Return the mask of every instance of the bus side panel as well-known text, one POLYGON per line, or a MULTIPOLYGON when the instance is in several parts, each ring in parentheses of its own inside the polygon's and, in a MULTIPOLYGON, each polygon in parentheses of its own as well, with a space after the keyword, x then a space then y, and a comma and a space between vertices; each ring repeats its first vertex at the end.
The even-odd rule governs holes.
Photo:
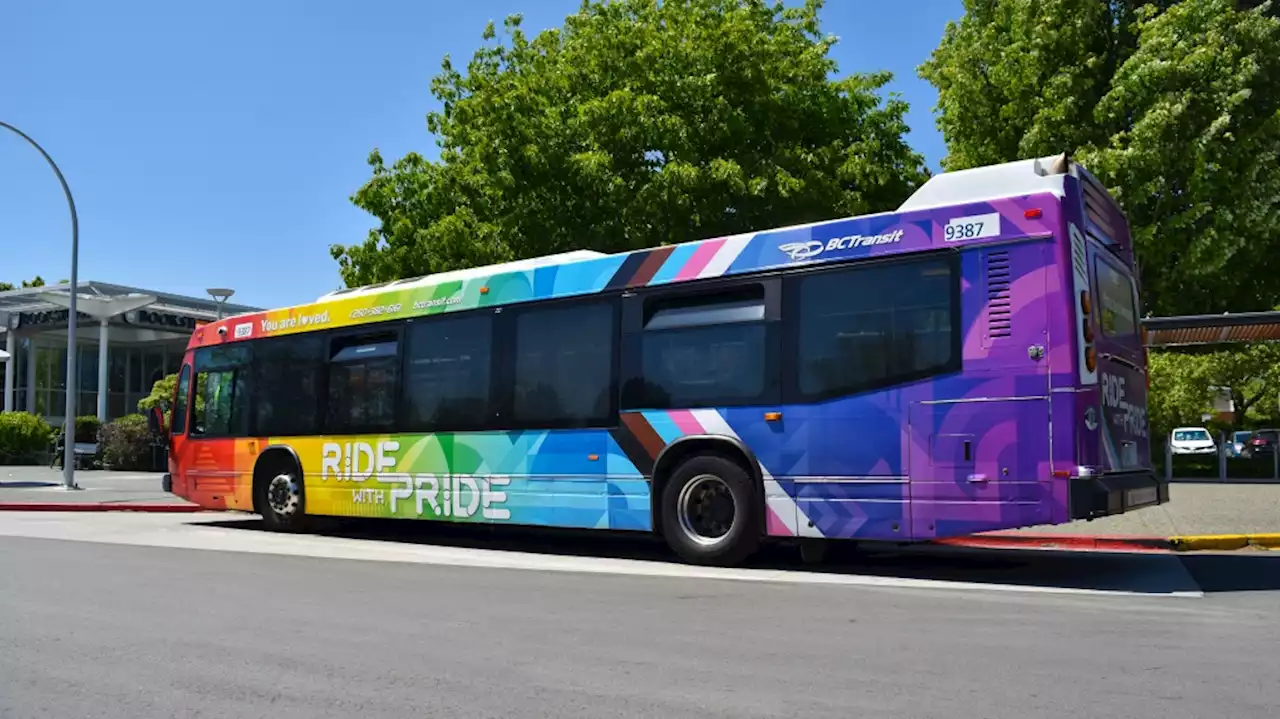
POLYGON ((206 508, 253 511, 252 476, 257 447, 265 445, 258 439, 210 438, 183 436, 174 439, 175 464, 179 470, 174 476, 174 493, 206 508))
POLYGON ((553 430, 549 431, 416 434, 283 438, 273 439, 271 443, 291 446, 304 466, 307 513, 320 515, 418 519, 600 529, 647 530, 651 528, 649 483, 607 430, 553 430))
POLYGON ((766 422, 763 414, 773 408, 735 408, 695 411, 701 423, 719 433, 739 436, 754 453, 764 469, 764 486, 769 512, 766 520, 770 536, 810 536, 873 539, 902 539, 910 536, 909 490, 903 456, 906 410, 903 392, 898 388, 808 405, 785 405, 780 421, 766 422))
POLYGON ((910 407, 910 467, 912 523, 917 540, 1049 522, 1053 490, 1048 437, 1050 429, 1048 318, 1052 307, 1061 302, 1051 240, 1046 239, 968 249, 963 256, 964 288, 962 292, 963 370, 958 376, 936 379, 929 393, 910 407))

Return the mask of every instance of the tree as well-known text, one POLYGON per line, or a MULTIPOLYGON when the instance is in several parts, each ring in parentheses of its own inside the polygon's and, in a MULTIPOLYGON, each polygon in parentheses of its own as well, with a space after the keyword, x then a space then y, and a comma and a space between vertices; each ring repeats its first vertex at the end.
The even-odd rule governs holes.
POLYGON ((506 20, 501 41, 492 23, 484 31, 485 44, 462 71, 446 58, 431 90, 443 107, 426 118, 441 150, 438 163, 412 152, 388 167, 377 150, 368 158, 374 175, 352 200, 381 222, 363 244, 330 249, 348 286, 581 248, 611 252, 893 208, 926 177, 921 157, 904 142, 906 103, 880 94, 890 75, 882 72, 831 79, 837 68, 828 53, 836 38, 821 35, 818 16, 822 0, 808 0, 800 8, 753 0, 588 0, 559 27, 528 38, 517 15, 506 20))
MULTIPOLYGON (((21 281, 21 288, 25 288, 42 287, 46 284, 42 277, 37 275, 34 279, 21 281)), ((15 289, 15 286, 10 283, 4 282, 0 282, 0 292, 7 291, 15 289)))
POLYGON ((1271 2, 1217 0, 965 0, 966 16, 948 26, 940 45, 919 72, 939 90, 938 124, 948 144, 947 170, 1073 151, 1113 192, 1129 217, 1140 261, 1146 308, 1158 315, 1268 309, 1280 301, 1280 23, 1271 2))
POLYGON ((1258 343, 1192 351, 1152 351, 1150 358, 1151 388, 1148 411, 1151 426, 1162 433, 1185 424, 1199 425, 1201 415, 1209 410, 1214 388, 1230 388, 1238 424, 1266 422, 1277 417, 1277 396, 1280 391, 1280 344, 1258 343))
MULTIPOLYGON (((138 411, 144 414, 157 406, 164 411, 165 426, 171 426, 171 414, 172 404, 176 394, 178 374, 169 374, 155 382, 149 394, 138 401, 138 411)), ((199 416, 203 414, 205 402, 205 375, 201 374, 198 378, 195 399, 195 413, 199 416)))

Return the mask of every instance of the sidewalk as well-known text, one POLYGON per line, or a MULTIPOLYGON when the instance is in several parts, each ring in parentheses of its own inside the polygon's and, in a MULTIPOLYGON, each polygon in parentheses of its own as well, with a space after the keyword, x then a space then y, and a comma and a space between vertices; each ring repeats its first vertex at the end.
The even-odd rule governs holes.
POLYGON ((1213 480, 1200 482, 1176 481, 1170 485, 1170 501, 1163 505, 1136 510, 1125 514, 1088 521, 1078 521, 1063 525, 1028 528, 1017 532, 1040 535, 1060 534, 1073 535, 1170 537, 1176 536, 1269 533, 1280 533, 1280 482, 1232 484, 1213 480))
POLYGON ((122 505, 129 507, 181 506, 195 508, 193 504, 170 493, 164 492, 161 487, 162 474, 158 473, 80 470, 75 473, 76 483, 83 489, 69 491, 62 488, 63 475, 60 468, 17 466, 0 466, 0 508, 17 503, 39 505, 66 505, 69 510, 80 505, 122 505))

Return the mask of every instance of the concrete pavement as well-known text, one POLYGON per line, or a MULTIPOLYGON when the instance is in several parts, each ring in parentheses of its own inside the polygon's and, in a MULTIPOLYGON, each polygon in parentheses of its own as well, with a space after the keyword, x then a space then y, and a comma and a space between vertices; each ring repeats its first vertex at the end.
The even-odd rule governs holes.
POLYGON ((1029 528, 1021 531, 1034 534, 1087 534, 1117 536, 1142 536, 1165 537, 1185 535, 1280 532, 1280 483, 1230 483, 1181 481, 1170 484, 1170 500, 1167 504, 1142 509, 1121 515, 1048 527, 1029 528))
MULTIPOLYGON (((525 556, 524 572, 500 565, 520 553, 470 547, 449 538, 397 543, 339 536, 283 537, 297 543, 262 551, 267 536, 247 524, 204 515, 83 515, 74 523, 58 515, 0 515, 0 610, 0 716, 144 718, 181 716, 364 717, 841 717, 880 715, 911 717, 1273 717, 1280 691, 1266 660, 1280 636, 1280 556, 1264 553, 1248 556, 1141 557, 1122 572, 1104 569, 1108 556, 946 551, 929 561, 971 581, 896 584, 904 558, 869 564, 879 584, 829 584, 789 580, 785 571, 766 581, 585 570, 546 571, 536 563, 558 555, 525 556), (1206 559, 1238 563, 1185 572, 1216 580, 1221 590, 1203 598, 984 590, 980 581, 1053 574, 1073 576, 1167 574, 1171 562, 1206 559), (90 524, 115 543, 16 536, 19 532, 67 535, 90 524), (453 558, 452 563, 395 559, 419 551, 453 558), (168 537, 168 546, 138 546, 145 537, 168 537), (234 550, 225 535, 252 535, 234 550), (362 559, 332 559, 339 546, 362 559), (1245 577, 1271 576, 1265 586, 1249 585, 1245 577), (171 548, 187 539, 201 550, 171 548)), ((610 539, 576 553, 616 555, 610 539)), ((609 555, 584 558, 626 564, 609 555)))
POLYGON ((153 504, 190 504, 183 499, 162 490, 160 473, 119 472, 92 470, 77 471, 75 475, 77 483, 82 489, 78 491, 69 491, 62 488, 62 472, 58 468, 19 466, 0 466, 0 504, 13 503, 60 503, 153 504))

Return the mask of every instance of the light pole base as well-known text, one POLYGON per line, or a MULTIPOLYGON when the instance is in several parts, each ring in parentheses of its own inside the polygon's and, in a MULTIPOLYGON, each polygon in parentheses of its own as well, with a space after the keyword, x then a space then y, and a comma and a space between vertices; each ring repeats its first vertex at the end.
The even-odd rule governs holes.
POLYGON ((77 484, 73 484, 69 486, 64 484, 59 487, 65 491, 81 491, 84 489, 77 484))

